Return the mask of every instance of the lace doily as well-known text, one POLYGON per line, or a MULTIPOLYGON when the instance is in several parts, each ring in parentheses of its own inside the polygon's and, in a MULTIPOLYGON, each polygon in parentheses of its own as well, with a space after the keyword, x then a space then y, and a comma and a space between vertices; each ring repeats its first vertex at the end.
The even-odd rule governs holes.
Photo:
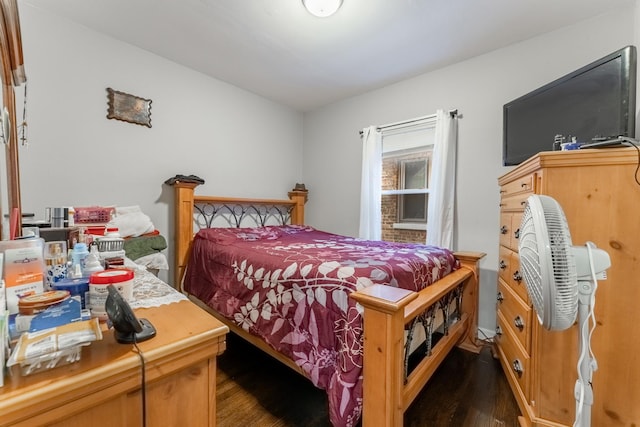
POLYGON ((130 302, 130 306, 134 309, 139 308, 144 308, 155 307, 185 300, 189 300, 186 296, 167 284, 145 269, 135 269, 135 273, 133 283, 133 301, 130 302))

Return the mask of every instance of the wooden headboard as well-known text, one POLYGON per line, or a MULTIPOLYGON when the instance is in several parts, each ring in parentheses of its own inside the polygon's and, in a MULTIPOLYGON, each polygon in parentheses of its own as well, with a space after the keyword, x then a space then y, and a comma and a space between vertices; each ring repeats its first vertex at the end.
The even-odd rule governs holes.
POLYGON ((214 226, 213 221, 218 215, 226 213, 231 218, 231 222, 225 226, 232 227, 266 225, 265 220, 277 217, 277 221, 282 224, 287 223, 298 225, 303 225, 305 220, 304 210, 307 199, 308 191, 294 189, 288 192, 289 199, 257 199, 204 196, 195 195, 195 189, 198 183, 177 181, 173 184, 175 191, 174 218, 175 248, 174 278, 175 282, 174 286, 179 287, 186 265, 191 242, 195 233, 200 229, 214 226), (245 225, 243 221, 248 218, 252 219, 254 223, 245 225))

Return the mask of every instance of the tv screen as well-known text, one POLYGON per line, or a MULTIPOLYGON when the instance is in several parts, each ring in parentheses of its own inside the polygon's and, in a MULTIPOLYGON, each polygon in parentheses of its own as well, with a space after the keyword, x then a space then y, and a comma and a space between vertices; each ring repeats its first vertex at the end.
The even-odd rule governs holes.
POLYGON ((634 46, 628 46, 619 50, 504 105, 503 110, 503 162, 505 166, 516 165, 539 152, 552 150, 556 135, 562 135, 568 143, 574 136, 578 142, 587 143, 592 142, 594 138, 614 138, 620 136, 635 137, 635 110, 636 50, 634 46))

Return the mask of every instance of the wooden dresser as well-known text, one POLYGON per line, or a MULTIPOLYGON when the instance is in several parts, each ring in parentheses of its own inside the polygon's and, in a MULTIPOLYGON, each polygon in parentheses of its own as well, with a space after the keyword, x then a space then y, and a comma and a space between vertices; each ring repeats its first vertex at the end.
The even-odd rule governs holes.
POLYGON ((592 415, 592 426, 625 426, 640 425, 640 328, 640 184, 636 183, 639 154, 634 148, 611 148, 560 152, 543 152, 529 159, 499 179, 501 195, 500 237, 496 335, 500 360, 523 415, 519 423, 524 426, 572 426, 575 414, 574 386, 577 378, 578 335, 577 326, 561 332, 546 331, 540 324, 530 302, 519 270, 518 249, 518 230, 527 197, 532 194, 546 194, 556 199, 562 207, 569 223, 573 244, 579 246, 590 240, 610 254, 612 266, 607 272, 608 279, 598 283, 595 308, 597 326, 592 339, 592 348, 599 367, 593 377, 594 400, 592 415))
MULTIPOLYGON (((0 426, 55 426, 74 427, 99 425, 103 427, 142 426, 141 366, 139 357, 130 345, 116 343, 112 331, 107 331, 102 339, 83 349, 81 361, 24 377, 17 375, 6 378, 5 386, 0 389, 0 426)), ((216 358, 225 348, 225 339, 228 328, 188 300, 162 306, 136 310, 137 317, 149 319, 157 331, 157 336, 138 345, 146 360, 146 426, 170 426, 210 427, 216 424, 216 358)))

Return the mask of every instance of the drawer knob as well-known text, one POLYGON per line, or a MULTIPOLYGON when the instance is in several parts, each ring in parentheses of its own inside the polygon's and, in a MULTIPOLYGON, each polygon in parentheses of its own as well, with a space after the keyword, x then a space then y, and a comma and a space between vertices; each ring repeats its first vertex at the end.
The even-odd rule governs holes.
POLYGON ((525 325, 524 322, 524 321, 521 316, 518 315, 514 320, 514 324, 516 328, 517 328, 521 331, 523 330, 525 325))
POLYGON ((500 229, 500 233, 503 234, 503 235, 508 233, 508 229, 507 226, 502 225, 500 229))
POLYGON ((500 326, 498 326, 500 325, 496 326, 495 331, 495 333, 499 338, 502 334, 502 330, 500 326))
POLYGON ((504 300, 504 296, 503 296, 502 292, 498 292, 496 298, 498 302, 502 302, 504 300))
POLYGON ((504 260, 500 260, 499 264, 499 268, 502 270, 505 270, 507 267, 507 265, 504 260))
POLYGON ((518 229, 520 228, 516 229, 514 233, 514 237, 517 239, 519 239, 520 233, 520 229, 518 229))
POLYGON ((517 269, 513 274, 513 280, 519 283, 523 280, 522 276, 517 269))
POLYGON ((528 187, 528 183, 527 182, 523 182, 521 185, 522 188, 526 188, 528 187))
POLYGON ((514 372, 520 377, 522 377, 524 370, 522 363, 517 359, 512 362, 512 367, 514 372))

